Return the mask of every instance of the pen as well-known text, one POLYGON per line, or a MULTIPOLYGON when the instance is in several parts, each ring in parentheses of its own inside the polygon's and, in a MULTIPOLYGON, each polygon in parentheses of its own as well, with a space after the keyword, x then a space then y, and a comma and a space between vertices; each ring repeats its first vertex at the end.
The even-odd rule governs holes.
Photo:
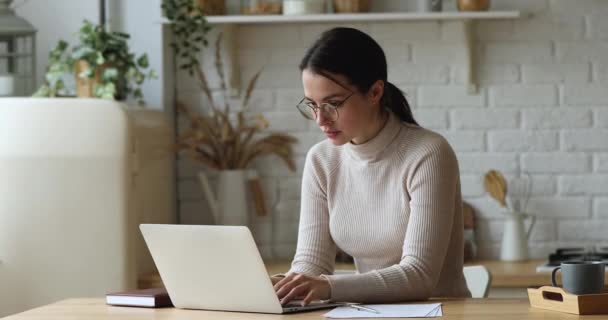
POLYGON ((347 306, 354 308, 361 311, 365 311, 374 313, 379 314, 380 312, 372 308, 362 306, 354 304, 347 304, 347 306))

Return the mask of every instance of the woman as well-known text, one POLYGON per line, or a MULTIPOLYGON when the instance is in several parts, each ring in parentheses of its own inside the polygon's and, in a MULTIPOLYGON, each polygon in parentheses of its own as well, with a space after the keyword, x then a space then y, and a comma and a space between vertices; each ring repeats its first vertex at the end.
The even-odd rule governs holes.
POLYGON ((307 52, 300 65, 305 96, 297 107, 304 117, 315 121, 329 139, 312 146, 307 156, 302 181, 301 212, 297 250, 289 273, 271 277, 282 304, 301 297, 303 306, 314 300, 324 300, 377 303, 425 299, 438 296, 470 297, 463 275, 463 222, 458 163, 454 152, 443 137, 418 125, 413 117, 407 101, 399 89, 387 81, 386 58, 380 46, 367 34, 352 28, 334 28, 323 33, 307 52), (337 246, 353 257, 358 271, 354 274, 333 275, 337 246))

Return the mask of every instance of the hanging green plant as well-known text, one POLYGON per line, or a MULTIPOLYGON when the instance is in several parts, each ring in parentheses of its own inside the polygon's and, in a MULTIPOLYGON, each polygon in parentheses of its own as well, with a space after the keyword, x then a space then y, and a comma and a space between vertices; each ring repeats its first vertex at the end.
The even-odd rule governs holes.
POLYGON ((187 71, 192 77, 198 72, 200 62, 199 57, 203 47, 208 46, 207 34, 211 29, 200 6, 194 4, 192 0, 163 0, 161 7, 165 17, 168 21, 174 38, 170 45, 177 59, 179 68, 187 71))
POLYGON ((138 57, 130 51, 128 44, 129 34, 114 31, 110 32, 86 20, 78 32, 79 43, 71 48, 66 41, 60 40, 56 47, 49 53, 49 64, 45 78, 45 82, 34 95, 38 97, 54 97, 68 94, 66 86, 63 80, 66 73, 74 73, 76 77, 77 88, 77 95, 81 97, 96 97, 106 99, 123 100, 132 95, 140 105, 144 103, 141 85, 148 79, 157 78, 155 71, 150 69, 147 54, 143 54, 138 57))

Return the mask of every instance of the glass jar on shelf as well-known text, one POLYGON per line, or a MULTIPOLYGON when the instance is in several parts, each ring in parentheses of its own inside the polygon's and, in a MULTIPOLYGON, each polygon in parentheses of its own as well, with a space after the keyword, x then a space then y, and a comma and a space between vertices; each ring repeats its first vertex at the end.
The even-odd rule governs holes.
POLYGON ((326 0, 283 0, 283 14, 286 15, 314 14, 321 14, 326 12, 326 0))
POLYGON ((282 0, 241 0, 241 13, 247 15, 257 14, 261 15, 282 14, 282 0))
POLYGON ((226 13, 226 5, 225 0, 198 0, 197 3, 205 15, 225 15, 226 13))

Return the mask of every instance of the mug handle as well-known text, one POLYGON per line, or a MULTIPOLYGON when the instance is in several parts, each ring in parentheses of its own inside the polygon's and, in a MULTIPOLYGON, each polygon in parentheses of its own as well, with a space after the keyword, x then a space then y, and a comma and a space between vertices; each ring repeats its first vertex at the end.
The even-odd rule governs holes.
POLYGON ((555 267, 557 268, 553 269, 551 277, 552 282, 552 286, 557 287, 558 287, 556 279, 556 275, 557 271, 561 269, 561 265, 560 267, 555 267))

